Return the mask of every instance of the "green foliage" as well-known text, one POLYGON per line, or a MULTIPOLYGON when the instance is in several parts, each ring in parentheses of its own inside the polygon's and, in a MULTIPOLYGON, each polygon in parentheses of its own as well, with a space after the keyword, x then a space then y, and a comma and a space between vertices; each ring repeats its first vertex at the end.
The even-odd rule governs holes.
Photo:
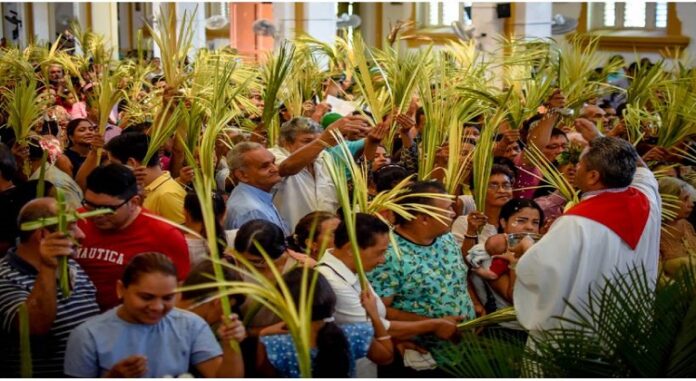
POLYGON ((433 356, 441 369, 457 378, 514 378, 520 376, 524 349, 524 341, 517 337, 500 329, 490 329, 483 335, 477 335, 471 332, 463 334, 460 342, 456 344, 449 342, 444 344, 442 349, 434 352, 433 356))
POLYGON ((655 287, 655 281, 643 267, 635 267, 607 278, 600 286, 590 288, 587 300, 583 303, 569 306, 573 313, 570 317, 560 318, 560 327, 545 331, 533 331, 521 357, 519 352, 525 344, 514 337, 502 337, 496 334, 489 337, 471 336, 462 345, 436 352, 434 356, 442 368, 457 377, 513 377, 526 376, 562 378, 573 377, 689 377, 696 374, 696 267, 690 262, 669 280, 655 287))
POLYGON ((278 143, 280 128, 280 122, 278 117, 279 105, 277 101, 279 98, 279 93, 284 82, 291 70, 295 52, 295 45, 284 41, 275 55, 269 54, 266 62, 262 69, 263 82, 265 86, 263 94, 264 106, 262 117, 263 122, 268 131, 269 145, 273 146, 278 143))

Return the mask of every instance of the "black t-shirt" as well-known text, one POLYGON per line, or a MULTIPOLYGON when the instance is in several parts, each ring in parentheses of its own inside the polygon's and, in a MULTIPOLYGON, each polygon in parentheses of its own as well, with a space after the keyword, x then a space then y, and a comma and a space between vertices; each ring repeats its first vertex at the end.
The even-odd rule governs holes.
POLYGON ((64 155, 69 159, 72 164, 72 177, 75 178, 77 173, 79 169, 86 159, 87 158, 80 155, 80 154, 68 148, 64 150, 64 155))
MULTIPOLYGON (((15 241, 18 236, 19 232, 17 225, 17 217, 21 208, 24 204, 24 197, 21 193, 21 189, 17 187, 13 187, 0 193, 0 223, 0 247, 5 248, 11 247, 15 245, 15 241)), ((5 256, 5 250, 1 250, 0 257, 5 256)))

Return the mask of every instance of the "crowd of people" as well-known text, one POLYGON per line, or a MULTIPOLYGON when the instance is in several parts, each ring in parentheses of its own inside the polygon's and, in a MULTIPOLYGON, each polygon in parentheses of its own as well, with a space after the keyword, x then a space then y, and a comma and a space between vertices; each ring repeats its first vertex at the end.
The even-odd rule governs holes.
MULTIPOLYGON (((635 146, 627 131, 625 90, 595 94, 582 103, 578 114, 568 117, 566 95, 561 87, 548 92, 537 113, 518 130, 507 123, 491 127, 483 114, 463 125, 462 153, 484 148, 482 129, 498 129, 490 154, 493 163, 486 184, 475 184, 469 167, 452 195, 443 184, 449 140, 440 141, 432 177, 417 178, 418 168, 425 154, 424 130, 430 128, 428 110, 417 96, 382 120, 373 120, 370 111, 338 114, 327 101, 306 100, 303 115, 292 115, 287 106, 278 108, 279 137, 272 145, 260 115, 266 106, 260 90, 247 91, 254 107, 217 138, 214 151, 215 183, 210 211, 204 209, 194 188, 194 172, 174 133, 150 157, 154 124, 128 118, 134 99, 120 101, 110 110, 107 124, 100 127, 100 104, 90 95, 106 69, 92 64, 78 81, 62 64, 30 62, 40 80, 35 94, 43 109, 27 141, 20 141, 11 127, 6 102, 0 112, 0 252, 0 367, 6 377, 21 375, 20 306, 26 306, 34 377, 158 377, 188 374, 201 377, 300 377, 296 340, 275 310, 242 293, 215 297, 217 289, 198 287, 214 279, 209 242, 214 239, 223 262, 252 265, 254 272, 222 267, 225 281, 262 284, 260 276, 275 282, 277 271, 298 306, 303 296, 303 270, 317 273, 311 309, 309 341, 314 377, 443 377, 431 355, 445 343, 459 338, 458 324, 514 305, 518 320, 503 327, 522 336, 558 326, 558 316, 569 318, 576 312, 565 304, 583 302, 589 290, 615 271, 642 264, 654 282, 661 266, 666 277, 674 274, 696 254, 693 161, 678 152, 688 152, 691 134, 671 148, 656 144, 650 128, 635 146), (345 159, 346 151, 363 168, 370 200, 389 192, 404 181, 409 181, 393 204, 411 207, 409 215, 385 208, 375 213, 345 208, 331 165, 345 159), (56 193, 63 193, 67 207, 80 213, 105 210, 109 213, 70 220, 62 230, 55 223, 23 228, 28 222, 47 221, 60 215, 56 193), (535 163, 532 146, 580 196, 574 206, 535 163), (59 285, 58 265, 67 258, 70 290, 67 294, 59 285), (204 214, 214 213, 215 237, 207 236, 204 214), (678 201, 669 215, 663 213, 664 194, 678 201), (45 159, 46 140, 59 145, 59 151, 45 159), (474 200, 473 187, 484 187, 486 200, 474 200), (228 298, 233 313, 224 315, 221 298, 228 298), (37 184, 44 184, 45 194, 38 194, 37 184), (240 343, 239 351, 229 341, 240 343)), ((326 79, 320 98, 334 97, 348 103, 362 95, 355 81, 346 75, 326 79)), ((166 98, 169 85, 157 57, 147 68, 142 92, 166 98)), ((606 80, 630 89, 637 69, 619 67, 606 80)), ((362 174, 349 171, 350 192, 361 192, 354 177, 362 174)), ((2 97, 7 100, 16 83, 5 81, 2 97)))

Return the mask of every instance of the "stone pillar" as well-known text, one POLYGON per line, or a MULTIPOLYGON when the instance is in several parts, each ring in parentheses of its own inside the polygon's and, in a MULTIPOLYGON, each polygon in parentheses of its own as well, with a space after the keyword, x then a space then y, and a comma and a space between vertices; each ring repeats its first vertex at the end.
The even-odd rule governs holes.
POLYGON ((496 3, 485 3, 474 2, 472 6, 472 24, 475 29, 475 35, 481 49, 488 52, 494 51, 497 47, 494 37, 497 35, 504 35, 504 19, 498 19, 497 14, 496 3))
POLYGON ((300 33, 306 33, 322 41, 329 43, 333 43, 336 35, 336 21, 337 17, 335 13, 336 6, 336 2, 326 2, 324 3, 274 3, 273 7, 274 23, 278 31, 278 40, 287 39, 292 39, 300 33))
POLYGON ((176 3, 177 30, 183 21, 185 13, 189 17, 193 16, 194 18, 191 25, 193 33, 192 44, 192 49, 189 53, 190 57, 194 55, 198 49, 206 48, 205 19, 205 7, 204 3, 181 3, 176 3))
POLYGON ((545 38, 551 37, 551 26, 553 14, 552 3, 531 2, 529 3, 515 3, 513 13, 514 18, 513 25, 514 36, 520 38, 524 37, 545 38))
POLYGON ((119 32, 118 17, 117 2, 101 3, 95 2, 91 4, 91 17, 92 31, 96 33, 104 36, 106 42, 113 50, 112 59, 119 59, 119 32))
POLYGON ((119 48, 124 55, 130 50, 135 48, 134 44, 135 44, 134 32, 132 24, 132 11, 133 3, 122 2, 117 4, 118 17, 119 21, 118 35, 119 39, 119 48))
POLYGON ((296 4, 292 3, 273 3, 273 24, 275 25, 277 33, 277 40, 290 39, 294 38, 296 25, 295 10, 296 4))
POLYGON ((32 19, 34 39, 35 43, 42 41, 51 43, 55 41, 55 35, 52 31, 54 22, 52 22, 52 8, 49 3, 40 3, 36 2, 31 4, 32 8, 32 19))
POLYGON ((313 37, 328 43, 333 43, 336 35, 336 24, 337 20, 336 9, 336 2, 330 2, 325 3, 321 2, 318 2, 316 3, 302 3, 304 10, 304 31, 313 37))

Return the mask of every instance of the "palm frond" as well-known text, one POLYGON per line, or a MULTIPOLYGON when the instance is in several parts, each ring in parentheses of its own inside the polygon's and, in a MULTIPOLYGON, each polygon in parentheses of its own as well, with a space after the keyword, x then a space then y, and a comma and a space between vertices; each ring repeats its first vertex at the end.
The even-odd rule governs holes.
POLYGON ((438 367, 454 377, 461 378, 518 378, 521 372, 525 342, 502 331, 496 330, 490 330, 483 336, 478 336, 472 333, 465 333, 458 344, 447 342, 431 353, 438 364, 438 367))
MULTIPOLYGON (((498 128, 506 117, 506 113, 502 108, 498 108, 495 114, 487 118, 480 137, 473 154, 473 189, 474 197, 477 209, 481 214, 485 212, 486 197, 491 170, 493 162, 493 148, 498 128)), ((509 90, 506 99, 512 94, 509 90)))
POLYGON ((516 321, 517 315, 514 307, 505 307, 507 308, 502 308, 496 311, 478 318, 474 319, 458 324, 458 328, 461 330, 468 330, 475 329, 492 325, 500 324, 500 323, 516 321))
POLYGON ((559 44, 558 57, 556 64, 558 75, 558 84, 566 98, 566 107, 574 109, 578 115, 580 109, 584 103, 593 98, 600 97, 610 90, 615 91, 623 91, 619 88, 606 84, 606 77, 620 67, 618 62, 607 62, 606 55, 598 51, 599 37, 595 36, 591 37, 576 35, 567 42, 559 44), (600 74, 595 73, 595 69, 600 67, 604 68, 600 74))
POLYGON ((381 77, 385 77, 384 71, 379 64, 375 61, 370 48, 366 46, 361 34, 356 32, 353 37, 352 44, 352 50, 349 56, 351 65, 356 68, 357 72, 354 78, 357 87, 364 103, 369 109, 372 116, 371 124, 375 125, 382 122, 388 111, 387 104, 387 100, 391 91, 388 87, 388 83, 385 83, 386 87, 380 90, 375 85, 374 75, 368 62, 368 57, 373 58, 372 62, 372 66, 381 77))
MULTIPOLYGON (((110 74, 109 70, 105 70, 100 81, 94 85, 94 98, 93 102, 96 103, 98 110, 98 126, 99 134, 103 136, 106 130, 110 114, 113 108, 123 97, 123 91, 118 89, 117 82, 118 79, 110 74)), ((98 150, 97 159, 99 164, 101 156, 101 149, 98 150)))
POLYGON ((655 282, 641 266, 614 273, 598 286, 590 289, 587 301, 579 305, 568 305, 574 312, 573 318, 563 318, 561 328, 543 332, 532 336, 534 349, 526 352, 527 364, 533 364, 532 374, 542 374, 546 377, 582 376, 619 377, 678 377, 696 371, 696 353, 694 349, 693 333, 685 331, 694 325, 694 298, 696 294, 696 278, 693 266, 688 266, 671 281, 655 289, 655 282))
POLYGON ((681 142, 690 135, 696 134, 696 96, 689 89, 685 83, 673 81, 666 81, 663 85, 659 93, 653 98, 657 114, 659 115, 660 121, 657 128, 658 146, 666 148, 670 148, 681 142))
MULTIPOLYGON (((651 65, 638 63, 636 70, 629 87, 626 90, 626 103, 634 105, 640 109, 644 109, 647 103, 653 98, 654 94, 667 78, 667 74, 663 70, 663 60, 651 65)), ((638 59, 636 62, 640 62, 638 59)))
POLYGON ((174 135, 178 127, 182 112, 181 109, 186 107, 181 102, 175 109, 170 112, 171 100, 159 114, 152 126, 148 131, 149 139, 147 150, 142 162, 143 165, 147 165, 153 156, 159 153, 160 148, 174 135))
POLYGON ((284 41, 281 45, 276 55, 269 54, 265 63, 262 69, 262 76, 265 87, 263 93, 264 105, 262 117, 263 122, 268 131, 269 144, 272 146, 278 143, 280 124, 278 116, 279 106, 277 102, 280 90, 287 77, 290 72, 295 53, 295 46, 289 43, 284 41))
MULTIPOLYGON (((211 194, 215 188, 215 143, 219 135, 223 134, 227 127, 227 123, 237 114, 237 110, 227 107, 226 91, 236 66, 234 62, 227 62, 219 69, 218 74, 213 79, 213 96, 204 105, 207 110, 202 107, 196 107, 182 113, 186 122, 190 124, 188 131, 190 141, 198 140, 197 144, 186 143, 181 135, 176 135, 182 145, 187 164, 194 169, 193 186, 200 204, 208 246, 208 251, 213 261, 213 267, 219 286, 219 293, 224 294, 228 291, 224 284, 224 276, 220 262, 220 255, 217 241, 215 240, 216 218, 213 207, 211 194), (201 137, 197 140, 197 135, 200 130, 200 123, 206 110, 210 116, 201 137)), ((231 313, 231 307, 227 298, 221 298, 221 305, 225 317, 231 313)), ((230 346, 236 351, 240 350, 237 342, 229 342, 230 346)), ((244 87, 238 87, 232 97, 244 91, 244 87)), ((223 65, 219 61, 217 65, 223 65)))
POLYGON ((525 150, 529 161, 537 168, 541 171, 543 178, 541 179, 548 182, 554 189, 558 190, 561 195, 568 203, 566 209, 579 203, 579 193, 563 174, 554 166, 534 144, 530 144, 525 150))
POLYGON ((646 134, 645 127, 646 124, 650 125, 650 124, 654 125, 659 122, 659 118, 655 118, 655 116, 646 110, 629 103, 623 111, 623 116, 624 124, 626 129, 627 139, 632 145, 637 146, 646 134))
POLYGON ((161 6, 160 11, 161 19, 157 26, 146 25, 154 41, 160 49, 162 68, 167 84, 177 90, 183 84, 187 77, 186 68, 186 61, 188 54, 192 47, 193 35, 193 23, 197 9, 191 14, 185 11, 181 20, 179 29, 177 31, 177 20, 174 5, 170 4, 167 8, 161 6))
POLYGON ((2 94, 4 98, 3 108, 7 113, 7 125, 13 129, 16 141, 22 144, 26 144, 26 141, 31 134, 33 129, 38 123, 44 114, 42 98, 37 94, 37 83, 33 78, 26 82, 15 83, 14 88, 2 88, 2 94))
POLYGON ((303 116, 305 111, 303 105, 308 101, 312 101, 314 97, 321 93, 322 85, 326 77, 319 64, 308 48, 303 47, 301 48, 296 48, 294 62, 292 63, 291 70, 285 82, 282 90, 281 99, 292 116, 303 116))

